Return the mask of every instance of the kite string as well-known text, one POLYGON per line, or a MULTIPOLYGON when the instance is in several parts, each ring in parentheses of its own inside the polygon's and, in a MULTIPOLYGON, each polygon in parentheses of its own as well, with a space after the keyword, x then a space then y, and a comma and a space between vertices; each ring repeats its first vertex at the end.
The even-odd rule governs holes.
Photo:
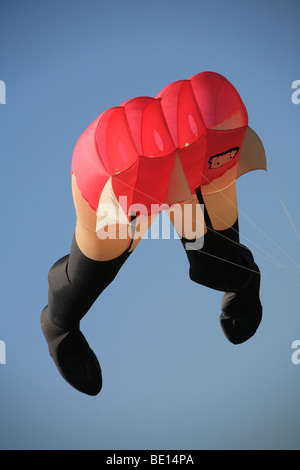
MULTIPOLYGON (((266 238, 270 241, 281 251, 298 267, 300 266, 275 242, 253 221, 240 209, 221 191, 220 191, 223 198, 224 198, 240 213, 261 232, 263 233, 266 238)), ((127 186, 145 196, 150 198, 154 201, 161 205, 165 204, 142 191, 141 191, 122 181, 122 185, 123 184, 127 186)), ((274 260, 278 265, 282 265, 285 269, 290 270, 288 268, 262 249, 258 247, 262 251, 268 256, 274 260)), ((224 237, 226 236, 221 233, 210 228, 208 228, 219 235, 224 237)), ((213 187, 217 189, 217 187, 211 182, 203 175, 202 175, 213 187)), ((247 240, 255 246, 255 243, 245 237, 247 240)), ((186 219, 191 220, 188 216, 186 219)), ((236 242, 237 244, 242 245, 240 243, 236 242)), ((197 225, 197 220, 196 223, 197 225)))
MULTIPOLYGON (((299 268, 300 267, 291 257, 288 253, 284 250, 273 240, 249 217, 235 204, 221 191, 222 196, 235 208, 254 226, 255 226, 257 230, 261 232, 264 236, 286 256, 299 268)), ((203 176, 213 187, 217 189, 217 187, 211 182, 203 175, 203 176)))
POLYGON ((212 253, 206 252, 202 249, 200 250, 196 248, 193 248, 189 243, 189 249, 193 249, 196 251, 200 251, 204 254, 220 260, 244 269, 249 271, 255 274, 259 274, 263 277, 268 278, 270 278, 279 282, 295 288, 300 290, 300 287, 294 284, 292 284, 286 281, 284 281, 268 274, 265 274, 247 267, 231 261, 224 259, 213 254, 212 253))
POLYGON ((282 206, 291 225, 299 241, 300 241, 300 235, 289 213, 284 202, 281 197, 278 189, 273 178, 272 178, 271 174, 268 169, 267 171, 268 175, 272 184, 276 194, 282 206))
MULTIPOLYGON (((290 257, 287 253, 286 253, 257 226, 245 213, 238 209, 236 204, 235 204, 228 198, 227 198, 223 192, 221 192, 222 196, 231 203, 232 206, 237 209, 245 217, 272 242, 276 246, 290 259, 298 266, 290 257)), ((137 192, 151 199, 160 205, 165 204, 160 201, 128 184, 122 181, 122 183, 137 192)), ((201 249, 201 252, 208 255, 218 259, 222 260, 231 264, 235 264, 243 269, 247 269, 251 271, 251 269, 241 265, 234 263, 230 261, 217 256, 206 252, 201 249)), ((298 289, 299 287, 276 278, 272 276, 260 273, 261 275, 271 278, 296 288, 298 289)), ((290 271, 295 274, 294 271, 292 271, 284 265, 263 250, 259 247, 257 248, 261 249, 269 257, 273 259, 278 265, 282 265, 286 269, 290 271)), ((223 234, 208 227, 209 230, 211 230, 221 236, 228 238, 223 234)), ((240 246, 243 245, 230 239, 229 240, 235 243, 240 246)), ((255 243, 248 239, 248 241, 255 245, 255 243)), ((189 220, 194 220, 192 219, 188 217, 189 220)), ((214 185, 210 182, 214 187, 214 185)), ((198 223, 196 220, 196 224, 198 223)), ((254 273, 257 271, 253 271, 254 273)))
MULTIPOLYGON (((264 256, 260 253, 254 250, 252 251, 256 254, 278 266, 283 268, 299 277, 298 273, 296 271, 292 270, 288 267, 279 261, 255 243, 248 238, 243 234, 239 234, 241 233, 233 227, 231 227, 231 229, 244 238, 250 243, 267 256, 264 256)), ((241 246, 241 244, 240 243, 230 239, 223 234, 219 232, 209 228, 209 229, 223 237, 224 237, 233 242, 241 246)), ((226 222, 220 217, 216 214, 213 215, 225 224, 226 222)))

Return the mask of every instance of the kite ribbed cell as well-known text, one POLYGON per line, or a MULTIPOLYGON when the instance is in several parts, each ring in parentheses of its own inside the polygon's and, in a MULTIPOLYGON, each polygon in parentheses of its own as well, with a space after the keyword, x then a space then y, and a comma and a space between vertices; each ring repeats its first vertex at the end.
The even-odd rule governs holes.
POLYGON ((248 160, 238 172, 238 164, 248 123, 247 111, 237 91, 227 79, 216 73, 203 71, 187 80, 181 80, 171 83, 154 97, 138 97, 129 100, 119 106, 104 111, 83 133, 77 143, 73 153, 72 168, 80 191, 92 209, 96 211, 101 197, 106 200, 104 193, 109 187, 114 197, 120 202, 120 196, 127 196, 127 209, 136 203, 144 204, 148 211, 154 210, 158 203, 171 204, 185 200, 201 186, 206 187, 206 192, 216 192, 228 186, 241 174, 252 169, 265 168, 265 159, 263 149, 252 160, 247 154, 248 160))

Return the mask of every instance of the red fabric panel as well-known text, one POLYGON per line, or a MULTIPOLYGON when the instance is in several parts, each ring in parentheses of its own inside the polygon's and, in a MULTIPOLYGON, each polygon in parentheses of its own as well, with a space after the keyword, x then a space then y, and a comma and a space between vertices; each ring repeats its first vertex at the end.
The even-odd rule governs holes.
POLYGON ((103 164, 111 176, 112 175, 119 174, 128 168, 138 160, 138 154, 131 135, 126 117, 125 111, 123 107, 119 107, 110 109, 103 113, 101 118, 99 121, 96 133, 96 141, 99 154, 103 164))
POLYGON ((194 76, 190 79, 193 91, 206 126, 209 129, 214 127, 235 114, 239 114, 241 118, 241 126, 247 126, 248 122, 248 118, 246 109, 238 93, 231 83, 225 78, 217 73, 209 72, 204 72, 194 76))
POLYGON ((95 121, 90 124, 80 137, 77 142, 73 153, 71 173, 74 173, 76 178, 77 184, 82 194, 93 210, 97 210, 99 200, 102 190, 110 175, 103 165, 100 158, 96 144, 95 133, 99 120, 102 115, 100 115, 95 121))
POLYGON ((207 184, 215 179, 220 177, 237 163, 241 146, 246 129, 246 127, 236 129, 221 131, 208 129, 208 133, 206 158, 204 160, 204 164, 202 170, 203 177, 200 183, 202 185, 207 184))
MULTIPOLYGON (((173 153, 165 157, 157 158, 149 158, 142 156, 140 158, 138 175, 135 187, 133 203, 144 205, 148 213, 157 213, 157 208, 151 208, 151 205, 160 205, 165 203, 165 199, 168 187, 169 178, 175 158, 175 150, 173 153), (155 184, 152 182, 155 174, 155 184)), ((143 213, 142 210, 139 212, 143 213)))
POLYGON ((237 162, 248 120, 247 111, 238 93, 226 78, 214 72, 204 72, 193 76, 187 80, 179 80, 168 85, 155 97, 138 97, 127 101, 120 106, 107 110, 92 123, 78 140, 73 155, 72 170, 75 174, 79 188, 94 210, 96 210, 101 192, 109 177, 113 176, 113 188, 117 198, 125 194, 128 198, 128 204, 135 203, 144 204, 149 211, 151 204, 163 204, 166 196, 174 158, 177 151, 191 192, 221 176, 237 162))

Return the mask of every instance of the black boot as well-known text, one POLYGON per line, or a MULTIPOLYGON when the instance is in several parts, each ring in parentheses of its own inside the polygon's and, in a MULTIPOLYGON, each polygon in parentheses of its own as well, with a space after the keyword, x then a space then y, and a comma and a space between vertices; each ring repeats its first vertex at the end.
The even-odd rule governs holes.
POLYGON ((252 274, 248 283, 244 288, 236 292, 226 292, 223 297, 221 307, 222 312, 220 316, 220 323, 223 331, 228 340, 234 344, 239 344, 244 342, 251 338, 255 333, 262 319, 262 307, 259 296, 260 280, 260 272, 258 266, 255 264, 252 253, 246 247, 242 247, 241 254, 242 264, 250 269, 252 274))
MULTIPOLYGON (((181 239, 189 261, 190 268, 189 273, 193 281, 216 290, 225 292, 222 302, 220 320, 222 329, 228 340, 235 344, 242 343, 254 335, 261 321, 262 315, 262 308, 259 297, 260 277, 260 271, 253 258, 251 251, 239 243, 239 234, 238 219, 231 228, 220 231, 213 230, 211 223, 205 208, 204 216, 207 228, 202 249, 193 249, 193 245, 200 244, 185 239, 181 239)), ((203 199, 199 190, 197 194, 199 203, 203 204, 203 199)))
POLYGON ((79 322, 88 311, 99 295, 112 281, 125 261, 131 254, 127 251, 117 258, 109 261, 100 262, 89 259, 81 252, 74 237, 70 253, 56 262, 49 272, 48 278, 49 282, 48 299, 48 304, 41 313, 41 327, 48 345, 50 354, 63 378, 76 389, 89 395, 97 395, 102 387, 102 378, 101 369, 98 361, 79 328, 79 322))

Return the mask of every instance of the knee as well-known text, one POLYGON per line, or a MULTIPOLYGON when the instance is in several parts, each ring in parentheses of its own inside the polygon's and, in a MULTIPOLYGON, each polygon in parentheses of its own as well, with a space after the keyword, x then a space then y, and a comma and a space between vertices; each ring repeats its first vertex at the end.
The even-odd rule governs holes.
POLYGON ((69 285, 70 283, 68 278, 67 269, 69 259, 69 255, 67 255, 57 260, 54 264, 50 269, 48 275, 48 280, 49 288, 51 291, 55 291, 57 289, 61 289, 62 284, 63 285, 69 285))
POLYGON ((106 233, 99 237, 95 231, 91 231, 82 225, 77 221, 75 233, 78 246, 82 253, 88 258, 95 261, 109 261, 122 255, 130 246, 132 240, 129 235, 124 236, 119 233, 106 233))

